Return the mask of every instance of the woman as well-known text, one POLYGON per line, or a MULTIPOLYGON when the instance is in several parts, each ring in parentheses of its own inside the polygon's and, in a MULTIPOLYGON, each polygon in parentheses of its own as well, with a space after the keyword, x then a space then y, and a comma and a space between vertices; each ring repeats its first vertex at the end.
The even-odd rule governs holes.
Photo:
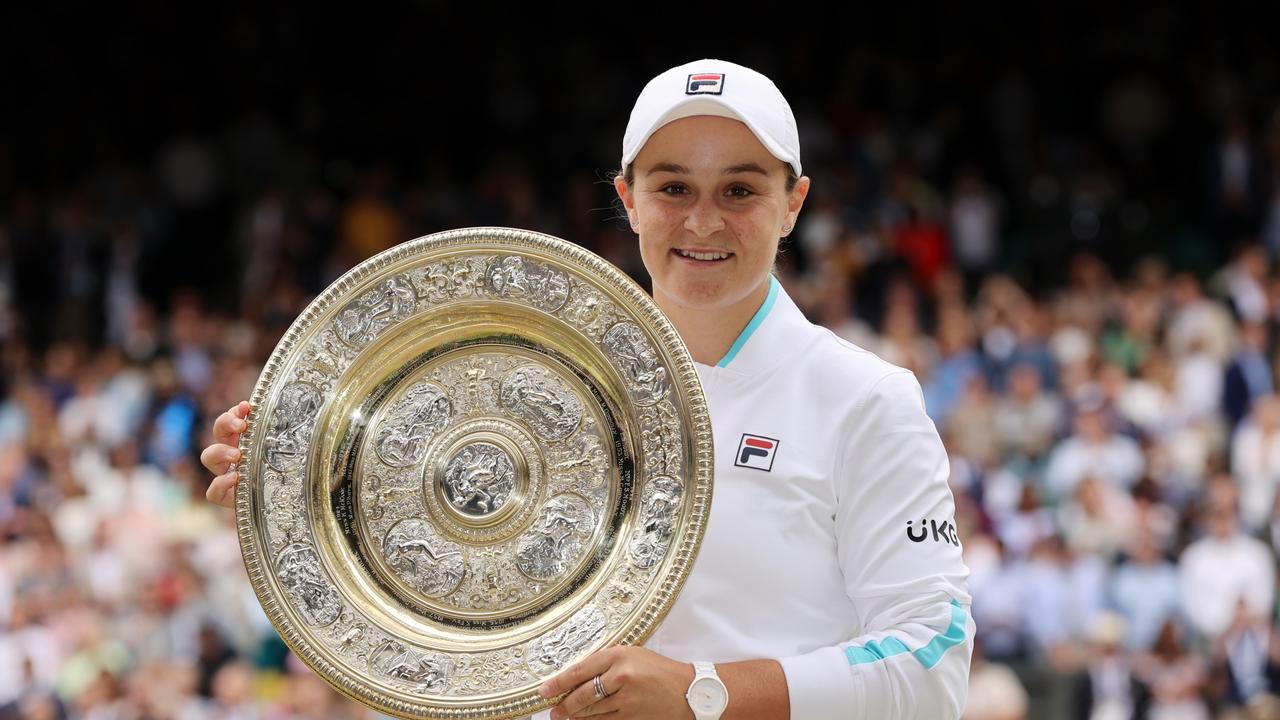
MULTIPOLYGON (((638 238, 656 302, 671 320, 693 355, 708 399, 715 438, 715 492, 703 546, 681 594, 645 647, 616 647, 598 652, 550 679, 540 690, 545 697, 563 696, 549 717, 681 718, 955 718, 963 710, 973 633, 964 567, 954 525, 948 461, 914 376, 808 322, 771 273, 779 239, 792 230, 811 183, 801 172, 797 131, 790 107, 770 79, 750 69, 719 60, 702 60, 670 69, 650 81, 638 98, 623 140, 622 170, 614 185, 638 238)), ((209 500, 233 506, 235 445, 250 407, 242 402, 215 422, 215 439, 202 458, 215 477, 209 500)))

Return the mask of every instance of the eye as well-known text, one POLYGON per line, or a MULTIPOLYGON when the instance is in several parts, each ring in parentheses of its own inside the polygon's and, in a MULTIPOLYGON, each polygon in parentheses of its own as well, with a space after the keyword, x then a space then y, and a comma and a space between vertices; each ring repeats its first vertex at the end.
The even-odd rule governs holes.
POLYGON ((726 190, 726 194, 732 197, 745 198, 754 194, 750 188, 739 185, 730 187, 726 190))
POLYGON ((684 185, 677 183, 671 183, 660 188, 659 192, 663 194, 675 195, 679 194, 683 194, 687 192, 687 190, 684 185))

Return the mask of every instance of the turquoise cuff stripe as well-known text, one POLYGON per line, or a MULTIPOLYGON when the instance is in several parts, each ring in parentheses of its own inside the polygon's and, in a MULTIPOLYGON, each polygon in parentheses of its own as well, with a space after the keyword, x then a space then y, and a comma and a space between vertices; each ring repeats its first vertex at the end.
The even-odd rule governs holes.
POLYGON ((941 660, 947 649, 965 641, 966 614, 962 606, 954 598, 951 602, 951 617, 949 626, 923 647, 911 652, 904 643, 893 637, 888 637, 879 642, 873 641, 863 646, 851 646, 845 649, 845 653, 850 665, 855 665, 876 662, 893 656, 910 652, 927 669, 931 669, 941 660))
POLYGON ((735 357, 751 336, 763 321, 770 311, 776 299, 780 286, 776 277, 770 275, 770 285, 766 299, 737 338, 726 354, 715 366, 723 368, 727 366, 735 357))

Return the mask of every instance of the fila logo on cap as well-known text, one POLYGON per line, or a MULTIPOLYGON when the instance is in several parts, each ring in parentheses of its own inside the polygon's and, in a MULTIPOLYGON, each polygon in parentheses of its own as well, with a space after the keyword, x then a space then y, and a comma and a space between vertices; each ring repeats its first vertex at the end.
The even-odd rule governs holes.
POLYGON ((779 441, 772 438, 748 434, 743 434, 735 461, 736 466, 756 469, 769 472, 772 466, 775 454, 779 441))
POLYGON ((686 89, 686 94, 690 95, 697 94, 714 94, 718 95, 722 93, 724 78, 724 74, 720 73, 697 73, 688 75, 688 81, 686 89))

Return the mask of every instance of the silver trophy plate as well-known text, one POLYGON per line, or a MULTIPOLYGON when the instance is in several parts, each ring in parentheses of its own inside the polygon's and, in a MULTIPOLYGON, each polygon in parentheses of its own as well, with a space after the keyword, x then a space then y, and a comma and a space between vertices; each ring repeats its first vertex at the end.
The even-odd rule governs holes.
POLYGON ((641 643, 664 617, 691 568, 705 527, 712 491, 712 437, 706 404, 692 360, 674 329, 645 293, 617 269, 582 248, 550 236, 515 229, 473 228, 428 235, 370 258, 339 279, 307 307, 278 344, 254 389, 249 426, 241 438, 241 479, 236 508, 241 550, 256 594, 283 639, 302 660, 345 695, 391 715, 429 718, 514 718, 548 707, 536 688, 562 667, 606 646, 641 643))

